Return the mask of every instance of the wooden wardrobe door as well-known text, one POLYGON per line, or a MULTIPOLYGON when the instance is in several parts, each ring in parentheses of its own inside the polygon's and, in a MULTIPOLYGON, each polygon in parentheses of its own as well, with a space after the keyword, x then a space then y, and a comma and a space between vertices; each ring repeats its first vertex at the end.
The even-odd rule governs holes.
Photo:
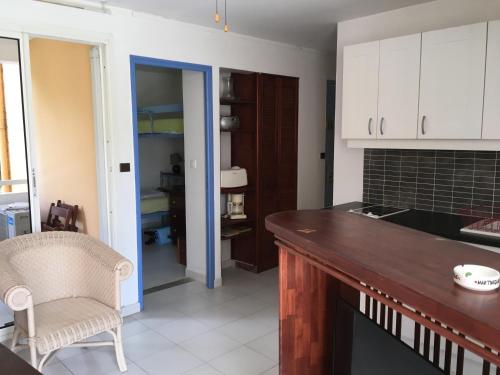
MULTIPOLYGON (((268 261, 269 253, 277 253, 273 235, 265 229, 265 217, 278 211, 278 202, 277 195, 278 183, 277 179, 278 167, 278 155, 276 151, 278 142, 278 128, 277 97, 278 93, 277 84, 277 77, 272 75, 260 74, 260 96, 258 134, 259 147, 259 209, 258 232, 258 246, 257 250, 258 264, 259 271, 269 268, 268 261)), ((276 267, 277 263, 271 266, 276 267)))
POLYGON ((278 165, 277 183, 278 189, 278 211, 289 210, 295 210, 297 207, 297 165, 298 161, 297 156, 298 120, 298 78, 293 78, 284 77, 278 79, 277 112, 277 118, 278 142, 276 150, 278 165))
POLYGON ((259 271, 278 266, 278 254, 274 241, 273 235, 264 228, 265 217, 273 213, 285 210, 296 209, 297 195, 297 125, 298 103, 298 79, 293 78, 262 74, 260 80, 260 112, 258 136, 259 142, 259 207, 258 262, 259 271))

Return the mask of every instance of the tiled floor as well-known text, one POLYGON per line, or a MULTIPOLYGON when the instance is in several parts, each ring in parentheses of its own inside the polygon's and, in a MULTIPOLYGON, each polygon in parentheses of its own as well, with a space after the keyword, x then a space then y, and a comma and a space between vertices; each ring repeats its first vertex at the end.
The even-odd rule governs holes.
MULTIPOLYGON (((277 271, 272 270, 258 275, 235 269, 228 269, 223 275, 224 287, 209 291, 201 283, 193 282, 144 296, 145 310, 125 319, 124 332, 124 348, 128 366, 128 375, 169 375, 173 374, 198 375, 267 375, 278 374, 278 304, 277 271)), ((119 375, 112 348, 95 348, 89 349, 76 348, 62 350, 45 369, 44 375, 119 375)))
POLYGON ((175 281, 185 278, 185 266, 178 263, 177 258, 177 246, 172 244, 162 245, 158 245, 154 244, 150 245, 143 244, 143 255, 142 259, 143 271, 143 288, 147 289, 175 281))
POLYGON ((4 324, 8 323, 13 321, 13 313, 6 305, 1 302, 0 303, 0 327, 4 326, 4 324))

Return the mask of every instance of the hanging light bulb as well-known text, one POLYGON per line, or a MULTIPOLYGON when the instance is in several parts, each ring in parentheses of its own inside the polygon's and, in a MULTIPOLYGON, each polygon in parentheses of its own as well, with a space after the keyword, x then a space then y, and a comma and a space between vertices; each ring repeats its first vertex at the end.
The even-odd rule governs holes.
POLYGON ((224 32, 228 32, 229 31, 229 27, 227 21, 227 0, 224 0, 224 32))
POLYGON ((219 23, 220 21, 220 16, 218 10, 218 0, 215 0, 215 3, 216 7, 214 19, 216 23, 219 23))

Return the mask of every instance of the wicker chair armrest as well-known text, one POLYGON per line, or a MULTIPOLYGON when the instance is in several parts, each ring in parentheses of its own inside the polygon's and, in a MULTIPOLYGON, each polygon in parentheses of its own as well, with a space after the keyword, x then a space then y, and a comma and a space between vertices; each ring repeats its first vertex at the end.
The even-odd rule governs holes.
POLYGON ((125 280, 131 276, 133 272, 133 266, 132 262, 105 244, 88 236, 84 239, 89 242, 85 245, 89 250, 87 254, 96 260, 104 267, 113 271, 118 271, 120 280, 121 281, 125 280))
POLYGON ((93 274, 88 277, 86 282, 88 295, 97 300, 113 308, 117 309, 121 309, 120 282, 130 277, 133 271, 133 264, 126 258, 105 244, 100 241, 87 236, 78 235, 82 242, 81 245, 87 249, 86 255, 93 267, 95 267, 93 274))
POLYGON ((6 260, 0 257, 0 297, 3 303, 13 310, 18 311, 24 310, 33 305, 31 289, 24 283, 22 278, 10 265, 6 260))

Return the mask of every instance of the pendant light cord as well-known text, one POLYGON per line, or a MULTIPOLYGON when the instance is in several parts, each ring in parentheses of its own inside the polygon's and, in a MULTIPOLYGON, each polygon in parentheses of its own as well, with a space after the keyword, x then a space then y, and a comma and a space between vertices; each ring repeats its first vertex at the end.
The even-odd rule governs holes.
POLYGON ((215 14, 214 19, 216 23, 219 23, 220 21, 220 16, 218 10, 218 0, 215 0, 215 14))
POLYGON ((226 32, 230 31, 229 30, 227 19, 227 0, 224 0, 224 23, 225 21, 224 30, 226 32))

